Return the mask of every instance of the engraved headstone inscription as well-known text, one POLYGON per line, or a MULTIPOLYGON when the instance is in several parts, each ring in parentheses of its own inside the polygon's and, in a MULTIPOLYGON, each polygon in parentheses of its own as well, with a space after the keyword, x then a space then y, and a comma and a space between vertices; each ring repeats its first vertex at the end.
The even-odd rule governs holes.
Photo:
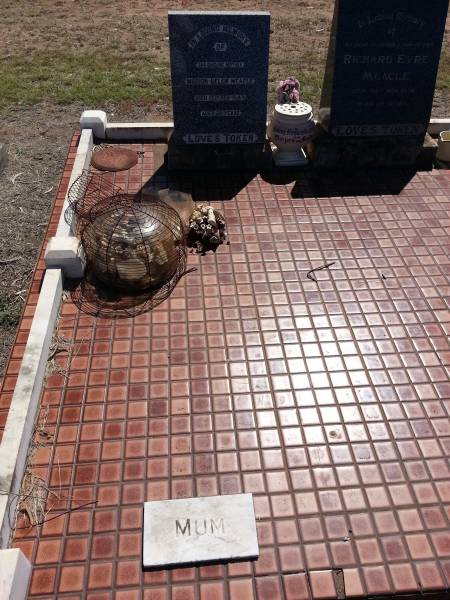
POLYGON ((259 556, 259 551, 252 493, 146 502, 144 506, 143 568, 147 570, 169 567, 206 564, 254 559, 259 556))
POLYGON ((328 57, 318 121, 333 138, 346 138, 338 141, 319 137, 317 142, 333 150, 336 160, 367 161, 367 166, 374 166, 378 163, 395 164, 413 163, 421 150, 430 117, 449 0, 434 0, 428 3, 421 0, 336 0, 328 57))
POLYGON ((259 154, 265 141, 266 120, 270 14, 265 12, 210 12, 170 11, 168 15, 169 29, 174 130, 169 149, 169 166, 176 168, 230 168, 234 166, 242 167, 242 160, 259 154))

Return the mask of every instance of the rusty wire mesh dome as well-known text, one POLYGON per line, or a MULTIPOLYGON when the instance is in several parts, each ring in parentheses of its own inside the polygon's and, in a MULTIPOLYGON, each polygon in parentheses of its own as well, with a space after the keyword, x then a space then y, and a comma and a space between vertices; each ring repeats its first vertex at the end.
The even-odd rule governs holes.
POLYGON ((71 299, 81 312, 100 318, 127 318, 136 316, 152 310, 170 296, 179 280, 186 272, 186 255, 182 253, 177 270, 172 277, 159 288, 136 293, 127 293, 109 288, 98 281, 92 273, 88 272, 85 278, 79 282, 71 291, 71 299))
POLYGON ((138 203, 133 196, 122 194, 109 202, 109 207, 91 220, 86 220, 81 236, 81 241, 86 257, 86 276, 71 292, 72 301, 84 313, 104 318, 132 317, 151 310, 169 297, 179 280, 186 272, 187 261, 184 230, 178 213, 162 202, 138 203))
POLYGON ((106 209, 85 225, 81 235, 81 243, 85 253, 88 269, 100 281, 109 287, 127 292, 135 292, 158 288, 170 279, 179 267, 180 259, 185 253, 184 230, 178 213, 162 202, 138 203, 132 201, 133 197, 124 194, 119 197, 106 209))
POLYGON ((96 316, 108 318, 135 316, 154 308, 171 294, 178 281, 186 272, 186 232, 178 212, 160 199, 142 200, 142 194, 127 194, 112 182, 111 174, 84 171, 71 186, 68 195, 69 206, 65 215, 66 220, 72 227, 72 231, 80 237, 86 260, 86 277, 71 290, 72 299, 81 311, 96 316))
POLYGON ((123 194, 121 189, 112 183, 112 174, 101 172, 91 172, 84 170, 80 176, 76 179, 70 187, 67 195, 68 207, 65 213, 65 219, 68 224, 71 224, 75 233, 80 233, 87 222, 91 221, 104 211, 109 209, 114 202, 120 201, 123 194))

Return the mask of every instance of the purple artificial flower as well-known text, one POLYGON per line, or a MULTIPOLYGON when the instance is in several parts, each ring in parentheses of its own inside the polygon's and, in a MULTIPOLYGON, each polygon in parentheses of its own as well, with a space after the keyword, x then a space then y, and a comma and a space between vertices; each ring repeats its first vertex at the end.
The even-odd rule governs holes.
POLYGON ((293 77, 294 76, 290 76, 283 81, 280 81, 276 89, 277 97, 277 101, 279 104, 290 103, 297 103, 300 101, 299 84, 298 80, 293 77))
POLYGON ((290 98, 291 103, 299 103, 300 101, 300 95, 298 90, 297 89, 293 89, 295 90, 292 90, 290 98))
POLYGON ((280 104, 284 103, 284 96, 285 98, 284 91, 284 81, 280 81, 277 87, 276 88, 277 99, 277 103, 280 104))

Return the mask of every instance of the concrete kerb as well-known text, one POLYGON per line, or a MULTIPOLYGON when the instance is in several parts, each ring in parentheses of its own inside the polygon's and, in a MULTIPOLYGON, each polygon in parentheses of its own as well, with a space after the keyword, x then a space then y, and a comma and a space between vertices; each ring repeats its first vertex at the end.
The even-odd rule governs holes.
POLYGON ((65 210, 69 207, 68 198, 68 194, 70 187, 78 177, 82 174, 83 170, 88 169, 91 161, 93 144, 93 134, 92 129, 82 129, 80 137, 78 147, 67 190, 55 237, 60 237, 71 236, 71 228, 65 219, 65 210))
POLYGON ((156 122, 152 123, 111 123, 106 125, 105 132, 105 139, 117 141, 124 140, 144 140, 153 141, 160 140, 167 141, 174 127, 173 122, 160 123, 156 122))
MULTIPOLYGON (((0 445, 0 597, 10 600, 22 600, 26 597, 31 569, 31 565, 19 549, 8 549, 16 507, 26 464, 28 450, 31 439, 45 375, 49 349, 59 312, 63 286, 63 265, 54 265, 58 268, 46 269, 34 316, 32 322, 0 445)), ((76 155, 69 183, 69 187, 90 164, 93 144, 93 130, 85 129, 81 133, 76 155)), ((71 229, 65 220, 65 212, 68 206, 67 192, 55 236, 60 238, 71 237, 71 229)))
POLYGON ((41 290, 29 334, 8 414, 0 447, 0 488, 2 492, 0 496, 0 548, 8 548, 14 515, 26 463, 28 450, 32 434, 46 368, 48 354, 59 309, 62 292, 62 273, 60 269, 48 269, 45 274, 41 290))
MULTIPOLYGON (((48 353, 61 301, 63 277, 62 273, 63 265, 54 265, 46 271, 29 334, 7 418, 0 448, 0 549, 8 546, 12 525, 10 521, 14 512, 25 467, 27 453, 30 442, 45 373, 48 353)), ((90 164, 93 144, 93 130, 85 129, 81 133, 77 151, 69 182, 69 187, 90 164)), ((65 221, 64 214, 68 206, 67 193, 55 237, 72 237, 70 227, 65 221)))
POLYGON ((173 122, 157 123, 159 122, 144 123, 134 122, 126 123, 122 122, 114 123, 108 123, 106 112, 99 110, 85 110, 80 117, 80 127, 81 131, 88 129, 92 131, 96 138, 103 140, 110 140, 114 141, 125 140, 146 140, 150 141, 161 140, 167 140, 174 127, 173 122))
POLYGON ((450 118, 433 118, 435 119, 430 119, 430 121, 428 129, 428 133, 433 136, 438 136, 441 132, 450 130, 450 118))
MULTIPOLYGON (((83 119, 84 113, 98 113, 97 119, 99 125, 96 129, 96 135, 99 139, 115 141, 126 140, 146 140, 151 141, 162 140, 167 141, 172 133, 174 126, 173 122, 151 122, 147 123, 127 122, 116 122, 108 123, 106 114, 102 111, 85 111, 82 116, 80 122, 81 131, 86 126, 92 127, 92 118, 90 117, 83 119)), ((450 129, 450 118, 431 118, 429 124, 428 129, 428 133, 433 136, 439 135, 440 132, 450 129)))
POLYGON ((47 268, 59 268, 63 270, 65 276, 71 278, 78 278, 83 276, 85 264, 84 256, 80 246, 79 241, 72 233, 70 224, 66 222, 65 215, 66 211, 69 207, 68 196, 70 188, 74 182, 83 172, 89 168, 92 155, 93 143, 93 133, 91 129, 83 129, 81 133, 75 158, 62 210, 60 216, 56 233, 48 242, 44 257, 44 261, 47 268))

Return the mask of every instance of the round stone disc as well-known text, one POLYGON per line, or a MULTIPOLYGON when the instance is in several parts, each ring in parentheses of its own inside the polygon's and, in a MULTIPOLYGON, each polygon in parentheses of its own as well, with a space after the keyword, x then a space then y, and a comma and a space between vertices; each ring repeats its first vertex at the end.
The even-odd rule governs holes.
POLYGON ((138 156, 135 151, 117 146, 119 147, 109 147, 93 153, 92 158, 92 165, 97 169, 103 171, 108 171, 113 172, 127 170, 137 164, 138 160, 138 156))

